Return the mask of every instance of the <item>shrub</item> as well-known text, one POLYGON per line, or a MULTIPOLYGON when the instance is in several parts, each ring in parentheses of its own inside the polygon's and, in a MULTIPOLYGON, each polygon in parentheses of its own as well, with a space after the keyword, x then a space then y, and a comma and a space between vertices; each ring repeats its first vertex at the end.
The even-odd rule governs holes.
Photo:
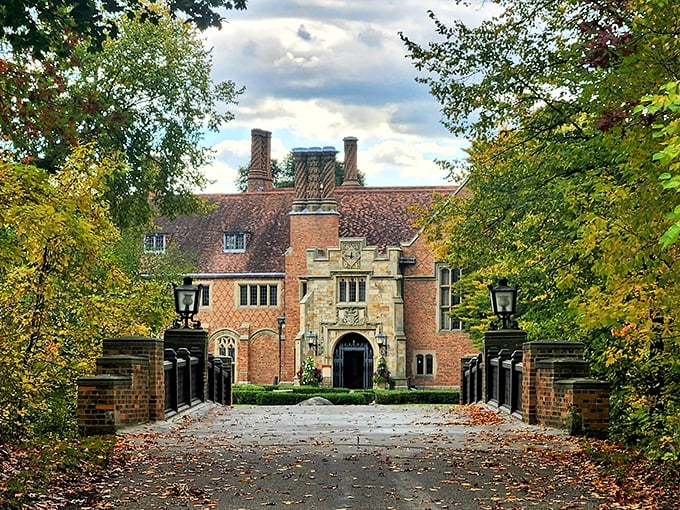
POLYGON ((323 380, 322 371, 315 366, 314 360, 311 356, 306 358, 297 374, 301 384, 307 386, 319 386, 323 380))
POLYGON ((386 386, 393 390, 395 384, 394 380, 391 376, 391 374, 387 367, 387 364, 384 356, 381 356, 378 362, 377 370, 373 375, 373 382, 376 386, 380 386, 382 387, 386 386))
POLYGON ((395 391, 375 390, 375 400, 377 404, 385 404, 389 405, 402 404, 458 404, 460 400, 460 393, 456 390, 424 390, 412 391, 408 390, 402 391, 395 391))
POLYGON ((372 401, 373 392, 357 392, 349 393, 348 391, 342 392, 337 391, 331 392, 327 392, 321 390, 313 394, 309 393, 292 391, 280 392, 262 392, 256 393, 256 405, 295 405, 314 396, 322 397, 337 405, 364 405, 372 401), (368 402, 366 398, 371 398, 368 402))
POLYGON ((240 404, 255 405, 257 396, 258 395, 264 392, 261 391, 232 391, 232 400, 233 404, 240 404))
POLYGON ((322 388, 314 386, 299 386, 290 388, 294 393, 314 394, 325 393, 348 393, 351 391, 346 388, 322 388))

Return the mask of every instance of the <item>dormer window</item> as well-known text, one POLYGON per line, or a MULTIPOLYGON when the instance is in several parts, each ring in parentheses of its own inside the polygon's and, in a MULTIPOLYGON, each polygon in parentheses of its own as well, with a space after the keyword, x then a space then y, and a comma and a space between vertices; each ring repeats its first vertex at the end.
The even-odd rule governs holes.
POLYGON ((224 252, 227 253, 241 252, 245 252, 246 248, 246 232, 224 232, 224 252))
POLYGON ((166 249, 167 241, 170 235, 166 233, 154 233, 152 234, 146 234, 144 237, 144 253, 152 253, 156 254, 165 253, 166 249))

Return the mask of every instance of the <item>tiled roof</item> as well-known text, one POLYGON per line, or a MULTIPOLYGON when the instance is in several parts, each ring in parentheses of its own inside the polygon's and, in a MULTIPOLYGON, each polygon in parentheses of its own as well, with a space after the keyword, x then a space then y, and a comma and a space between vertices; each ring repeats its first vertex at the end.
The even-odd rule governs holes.
MULTIPOLYGON (((204 216, 181 216, 173 220, 158 218, 156 223, 161 231, 171 234, 173 243, 178 243, 181 248, 194 252, 200 265, 198 273, 284 273, 284 255, 289 245, 289 214, 292 208, 293 189, 285 189, 259 193, 218 194, 202 196, 215 208, 204 216), (247 250, 243 253, 223 253, 223 232, 247 232, 247 250)), ((435 193, 448 194, 456 191, 457 187, 414 187, 368 188, 363 187, 345 188, 340 187, 335 190, 340 216, 340 237, 365 237, 368 245, 395 246, 412 240, 419 232, 412 225, 416 214, 410 207, 425 207, 432 202, 435 193)))
POLYGON ((398 246, 403 242, 410 242, 417 235, 418 230, 412 226, 417 214, 413 208, 425 208, 432 203, 435 192, 441 194, 449 194, 456 191, 456 187, 391 187, 387 188, 336 188, 336 196, 341 217, 340 224, 340 237, 365 237, 368 245, 385 246, 398 246))

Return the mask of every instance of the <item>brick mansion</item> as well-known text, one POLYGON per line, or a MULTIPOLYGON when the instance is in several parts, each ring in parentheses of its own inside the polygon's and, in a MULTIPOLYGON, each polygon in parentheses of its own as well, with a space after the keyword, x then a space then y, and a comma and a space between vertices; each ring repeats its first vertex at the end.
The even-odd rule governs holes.
POLYGON ((357 138, 344 138, 344 177, 341 185, 335 185, 336 150, 331 147, 292 150, 295 167, 294 188, 273 188, 271 169, 271 132, 255 129, 251 133, 251 156, 247 192, 202 195, 211 206, 208 214, 156 220, 156 230, 145 236, 145 251, 163 253, 170 244, 193 253, 198 263, 192 282, 203 286, 199 319, 209 334, 209 351, 218 356, 231 356, 234 383, 271 384, 274 380, 293 384, 303 361, 311 356, 322 372, 325 386, 370 389, 379 359, 383 356, 397 387, 448 388, 459 386, 461 357, 476 351, 457 319, 448 313, 460 298, 453 289, 460 272, 438 261, 414 223, 418 208, 427 208, 437 195, 462 194, 465 189, 456 186, 434 187, 364 187, 358 181, 357 138))

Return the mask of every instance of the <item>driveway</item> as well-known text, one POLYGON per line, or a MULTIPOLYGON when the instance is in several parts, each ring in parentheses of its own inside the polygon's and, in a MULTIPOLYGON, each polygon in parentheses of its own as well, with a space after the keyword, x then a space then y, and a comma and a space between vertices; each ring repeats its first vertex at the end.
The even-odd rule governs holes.
POLYGON ((531 508, 552 509, 597 508, 601 501, 594 493, 586 474, 578 468, 579 450, 577 442, 556 431, 518 423, 502 413, 475 406, 242 406, 230 407, 206 405, 174 420, 133 428, 120 435, 129 462, 112 474, 100 508, 131 509, 199 508, 239 509, 286 508, 315 509, 432 509, 462 508, 471 509, 531 508))

